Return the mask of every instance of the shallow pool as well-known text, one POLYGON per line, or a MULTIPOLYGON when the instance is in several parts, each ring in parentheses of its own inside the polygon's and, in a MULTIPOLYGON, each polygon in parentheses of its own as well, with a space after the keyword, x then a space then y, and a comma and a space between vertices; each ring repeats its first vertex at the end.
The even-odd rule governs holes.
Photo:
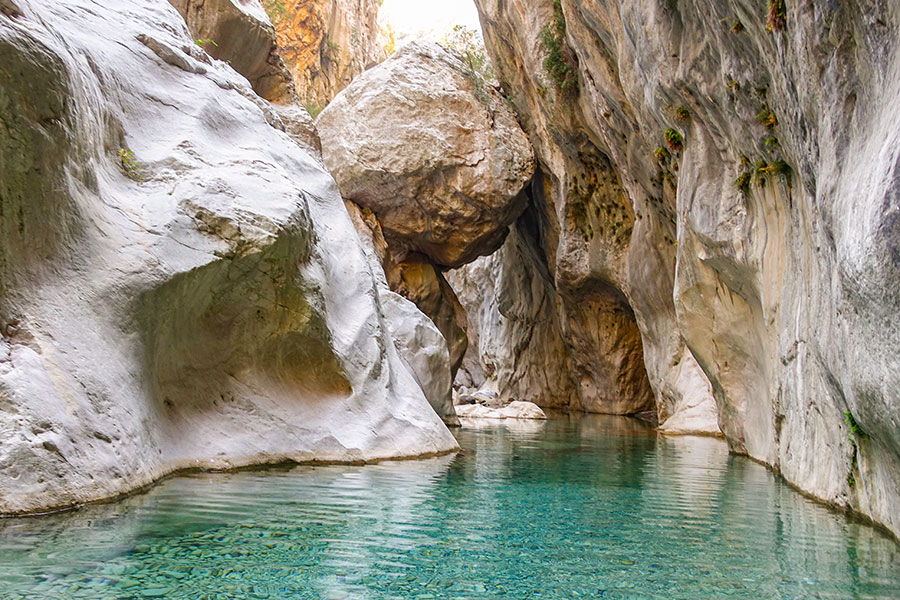
POLYGON ((900 598, 900 546, 876 530, 853 522, 802 497, 754 462, 729 455, 724 442, 706 438, 664 438, 637 421, 610 417, 558 418, 545 423, 495 424, 456 431, 463 451, 456 456, 365 466, 304 466, 222 474, 191 474, 167 480, 147 493, 121 501, 40 518, 0 520, 0 599, 273 599, 582 598, 673 599, 734 598, 900 598))

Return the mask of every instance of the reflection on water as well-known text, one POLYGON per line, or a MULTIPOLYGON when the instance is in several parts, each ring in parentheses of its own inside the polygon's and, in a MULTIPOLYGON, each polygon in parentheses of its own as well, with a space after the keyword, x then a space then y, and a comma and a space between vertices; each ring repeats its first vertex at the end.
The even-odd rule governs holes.
POLYGON ((871 528, 848 521, 800 496, 754 462, 729 455, 723 441, 707 438, 658 437, 647 425, 620 417, 557 417, 545 422, 485 422, 456 431, 463 450, 457 456, 365 466, 308 466, 226 474, 194 474, 171 479, 140 496, 48 517, 0 520, 0 599, 269 598, 273 599, 522 598, 900 598, 900 547, 871 528))

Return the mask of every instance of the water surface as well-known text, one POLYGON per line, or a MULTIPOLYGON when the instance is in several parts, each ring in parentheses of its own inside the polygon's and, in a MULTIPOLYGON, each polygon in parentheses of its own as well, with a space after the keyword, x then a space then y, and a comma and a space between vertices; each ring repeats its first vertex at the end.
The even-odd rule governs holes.
POLYGON ((724 442, 706 438, 664 438, 636 421, 610 417, 559 418, 545 423, 491 424, 455 432, 464 450, 456 456, 364 466, 309 466, 220 474, 191 474, 167 480, 144 495, 47 517, 0 520, 0 599, 43 600, 168 598, 199 600, 253 598, 313 600, 603 598, 617 599, 794 598, 900 598, 900 547, 878 531, 834 513, 797 494, 760 465, 728 454, 724 442))

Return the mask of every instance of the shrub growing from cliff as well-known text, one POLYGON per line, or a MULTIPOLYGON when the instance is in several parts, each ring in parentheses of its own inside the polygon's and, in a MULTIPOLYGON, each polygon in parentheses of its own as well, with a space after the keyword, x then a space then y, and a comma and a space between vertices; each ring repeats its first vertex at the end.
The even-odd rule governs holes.
POLYGON ((768 0, 768 14, 766 26, 766 31, 770 33, 781 31, 785 29, 786 25, 786 8, 784 0, 768 0))
POLYGON ((486 88, 494 77, 494 70, 486 51, 479 33, 472 29, 462 25, 457 25, 438 43, 463 63, 464 73, 472 84, 475 97, 485 105, 490 105, 490 98, 486 88))
POLYGON ((671 127, 663 132, 664 137, 669 148, 672 152, 679 153, 683 151, 683 137, 681 133, 671 127))
POLYGON ((133 152, 126 148, 118 150, 118 154, 120 166, 123 172, 128 178, 139 182, 143 181, 143 175, 133 152))
POLYGON ((566 43, 566 23, 562 8, 561 2, 557 0, 554 4, 553 22, 541 29, 539 36, 540 42, 547 54, 543 62, 544 69, 554 82, 559 90, 564 93, 573 94, 577 92, 579 85, 573 57, 566 43))

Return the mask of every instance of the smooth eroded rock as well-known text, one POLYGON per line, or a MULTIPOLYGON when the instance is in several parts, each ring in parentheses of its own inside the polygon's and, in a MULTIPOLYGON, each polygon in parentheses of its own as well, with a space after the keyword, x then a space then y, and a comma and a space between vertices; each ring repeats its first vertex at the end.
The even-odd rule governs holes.
POLYGON ((385 325, 379 287, 334 182, 317 158, 284 131, 270 109, 226 63, 204 62, 179 14, 164 0, 124 4, 116 0, 43 2, 19 0, 20 17, 0 16, 0 120, 6 125, 0 137, 0 513, 36 511, 104 498, 138 488, 175 469, 190 467, 224 468, 285 460, 363 461, 446 452, 458 446, 431 407, 385 325))

